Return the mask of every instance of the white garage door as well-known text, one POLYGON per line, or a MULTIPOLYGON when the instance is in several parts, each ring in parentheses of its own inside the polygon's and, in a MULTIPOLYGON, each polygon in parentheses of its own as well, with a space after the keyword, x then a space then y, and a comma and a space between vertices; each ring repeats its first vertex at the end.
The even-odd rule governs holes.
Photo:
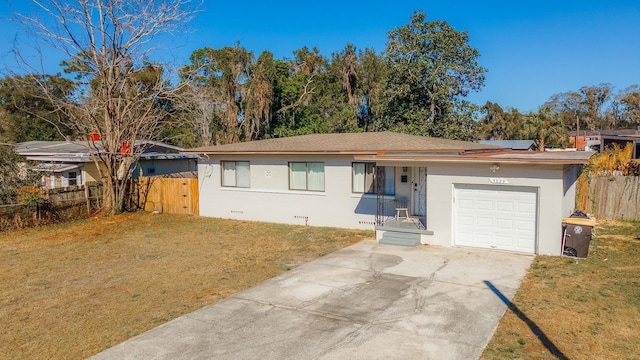
POLYGON ((455 185, 454 198, 454 241, 456 245, 490 248, 529 253, 535 253, 537 206, 537 188, 505 186, 455 185))

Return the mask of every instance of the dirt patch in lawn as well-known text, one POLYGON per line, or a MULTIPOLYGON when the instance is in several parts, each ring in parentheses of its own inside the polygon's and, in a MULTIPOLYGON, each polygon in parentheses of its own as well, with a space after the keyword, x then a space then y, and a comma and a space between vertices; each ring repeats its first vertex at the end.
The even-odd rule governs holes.
POLYGON ((640 222, 606 222, 597 227, 596 235, 591 242, 588 259, 560 257, 537 256, 514 299, 512 308, 505 314, 481 359, 640 359, 640 327, 640 252, 640 222))
POLYGON ((48 227, 0 233, 0 358, 80 359, 90 356, 154 327, 270 278, 301 264, 374 235, 372 231, 357 231, 236 221, 163 214, 136 213, 107 218, 92 219, 48 227))

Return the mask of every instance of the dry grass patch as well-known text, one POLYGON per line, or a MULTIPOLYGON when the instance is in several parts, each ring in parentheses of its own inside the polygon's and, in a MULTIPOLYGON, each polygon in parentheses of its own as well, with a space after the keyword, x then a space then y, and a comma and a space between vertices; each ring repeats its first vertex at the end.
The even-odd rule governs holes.
POLYGON ((0 346, 0 359, 32 358, 49 359, 58 358, 71 359, 87 357, 170 320, 273 277, 293 267, 374 235, 372 231, 357 231, 236 221, 162 214, 136 213, 107 218, 85 220, 56 226, 0 233, 0 346))
POLYGON ((537 335, 515 311, 507 310, 482 358, 491 359, 640 359, 640 327, 640 252, 640 222, 606 222, 597 228, 597 236, 592 240, 588 259, 540 256, 536 258, 515 297, 513 303, 541 332, 537 335))

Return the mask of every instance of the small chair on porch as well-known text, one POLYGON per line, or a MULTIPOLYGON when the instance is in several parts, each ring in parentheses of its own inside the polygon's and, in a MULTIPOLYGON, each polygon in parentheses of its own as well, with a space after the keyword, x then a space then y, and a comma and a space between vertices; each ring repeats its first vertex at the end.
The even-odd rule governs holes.
POLYGON ((396 210, 395 217, 396 221, 399 221, 400 218, 408 219, 409 218, 408 207, 408 199, 405 197, 397 197, 395 200, 395 212, 396 210))

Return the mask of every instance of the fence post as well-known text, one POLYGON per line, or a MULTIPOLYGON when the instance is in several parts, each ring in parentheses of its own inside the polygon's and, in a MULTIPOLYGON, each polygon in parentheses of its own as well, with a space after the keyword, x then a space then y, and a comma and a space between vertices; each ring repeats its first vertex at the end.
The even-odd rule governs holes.
POLYGON ((87 216, 90 216, 91 214, 91 213, 90 195, 88 187, 85 183, 84 188, 84 192, 86 201, 87 209, 87 216))
POLYGON ((101 196, 104 196, 104 192, 102 188, 98 185, 96 187, 96 204, 97 209, 100 209, 101 207, 100 201, 101 197, 97 195, 99 192, 101 196))

